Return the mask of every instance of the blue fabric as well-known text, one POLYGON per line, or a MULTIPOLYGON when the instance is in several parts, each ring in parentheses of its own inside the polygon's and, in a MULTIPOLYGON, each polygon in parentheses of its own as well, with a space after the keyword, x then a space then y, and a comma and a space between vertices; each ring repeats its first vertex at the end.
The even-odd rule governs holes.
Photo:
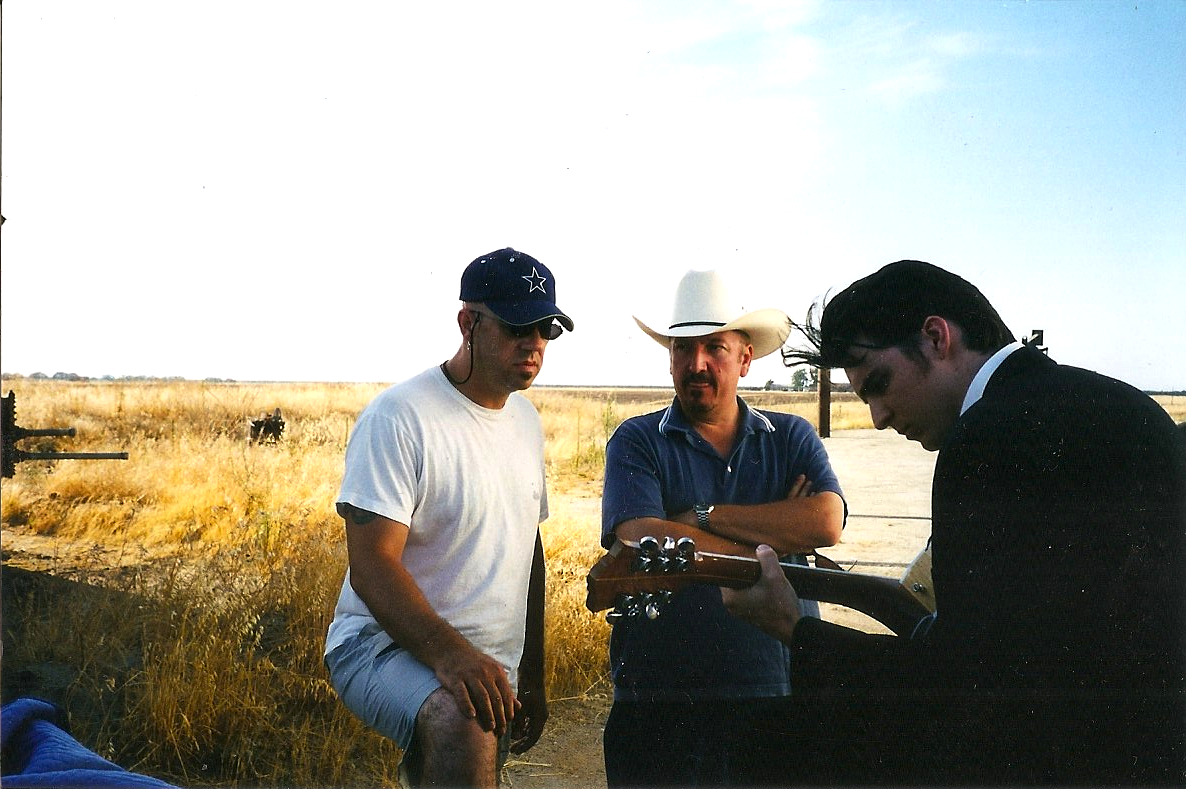
MULTIPOLYGON (((611 546, 614 528, 623 521, 643 517, 665 518, 689 510, 695 503, 759 504, 784 499, 798 475, 805 474, 816 491, 843 494, 818 435, 808 421, 790 414, 752 410, 739 398, 743 416, 743 433, 730 458, 723 458, 697 433, 684 416, 676 400, 665 410, 629 419, 620 426, 607 444, 602 519, 602 544, 611 546)), ((618 622, 611 635, 610 655, 616 700, 679 700, 721 698, 757 698, 789 694, 789 653, 785 646, 725 611, 718 586, 696 585, 679 592, 657 620, 618 622)), ((818 615, 818 604, 805 602, 805 613, 818 615)))
POLYGON ((169 789, 172 785, 151 777, 130 772, 88 750, 60 727, 62 713, 55 705, 34 698, 19 698, 3 706, 0 712, 0 740, 3 768, 3 787, 57 787, 64 789, 75 787, 162 787, 169 789))

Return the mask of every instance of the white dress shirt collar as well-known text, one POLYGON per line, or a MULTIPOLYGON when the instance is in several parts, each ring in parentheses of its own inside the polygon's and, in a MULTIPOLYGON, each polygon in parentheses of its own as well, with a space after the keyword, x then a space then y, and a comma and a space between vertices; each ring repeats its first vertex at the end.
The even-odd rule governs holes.
POLYGON ((1003 347, 987 360, 974 377, 965 396, 960 412, 961 416, 982 397, 987 384, 991 377, 1007 357, 1024 346, 1021 342, 1013 342, 1003 347))

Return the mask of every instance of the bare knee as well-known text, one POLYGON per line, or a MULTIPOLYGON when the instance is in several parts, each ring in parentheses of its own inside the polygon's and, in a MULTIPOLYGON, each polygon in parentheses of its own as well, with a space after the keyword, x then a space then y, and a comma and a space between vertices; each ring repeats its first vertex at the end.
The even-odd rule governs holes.
POLYGON ((481 787, 497 787, 497 739, 493 733, 481 729, 476 720, 465 716, 461 711, 454 697, 443 687, 433 692, 421 707, 416 720, 413 748, 415 752, 415 772, 420 774, 420 786, 481 787))

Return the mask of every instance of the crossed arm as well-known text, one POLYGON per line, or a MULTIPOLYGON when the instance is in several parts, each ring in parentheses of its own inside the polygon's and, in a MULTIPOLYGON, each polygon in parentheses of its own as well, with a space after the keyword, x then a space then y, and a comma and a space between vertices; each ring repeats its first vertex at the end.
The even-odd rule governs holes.
POLYGON ((818 548, 837 544, 841 534, 844 506, 841 497, 834 492, 812 493, 810 482, 801 475, 783 500, 754 505, 724 504, 715 506, 709 519, 709 532, 698 528, 695 513, 690 510, 666 520, 655 518, 639 518, 622 521, 614 531, 620 539, 636 540, 645 536, 691 536, 701 550, 728 552, 739 543, 750 546, 766 544, 774 548, 777 555, 811 552, 818 548))
POLYGON ((525 647, 520 680, 522 701, 516 698, 502 665, 479 650, 435 612, 401 561, 409 530, 406 525, 351 506, 345 510, 351 585, 386 632, 418 660, 433 670, 442 686, 453 695, 463 713, 477 720, 482 727, 500 737, 514 720, 513 740, 516 753, 527 749, 540 737, 547 714, 543 685, 543 549, 537 532, 528 604, 525 647))

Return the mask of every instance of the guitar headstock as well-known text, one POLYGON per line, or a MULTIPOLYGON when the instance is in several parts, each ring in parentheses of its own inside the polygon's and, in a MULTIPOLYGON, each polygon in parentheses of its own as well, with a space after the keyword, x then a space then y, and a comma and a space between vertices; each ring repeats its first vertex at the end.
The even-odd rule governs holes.
POLYGON ((697 560, 695 541, 689 537, 659 539, 648 535, 637 542, 617 541, 606 555, 593 567, 588 576, 587 608, 593 612, 612 608, 606 619, 612 624, 622 619, 643 616, 649 619, 657 618, 674 593, 688 584, 704 581, 696 577, 695 569, 697 560))
MULTIPOLYGON (((746 588, 757 581, 763 572, 752 547, 739 544, 727 545, 723 551, 698 550, 691 536, 674 537, 645 537, 636 542, 618 539, 588 573, 586 606, 592 613, 612 608, 606 619, 612 624, 627 618, 656 619, 676 592, 695 583, 733 588, 746 588)), ((832 603, 852 608, 869 615, 900 635, 909 635, 922 617, 934 612, 933 596, 930 592, 929 554, 917 561, 902 581, 884 576, 848 572, 835 565, 820 568, 817 554, 815 567, 793 562, 779 562, 783 573, 801 599, 832 603)))

